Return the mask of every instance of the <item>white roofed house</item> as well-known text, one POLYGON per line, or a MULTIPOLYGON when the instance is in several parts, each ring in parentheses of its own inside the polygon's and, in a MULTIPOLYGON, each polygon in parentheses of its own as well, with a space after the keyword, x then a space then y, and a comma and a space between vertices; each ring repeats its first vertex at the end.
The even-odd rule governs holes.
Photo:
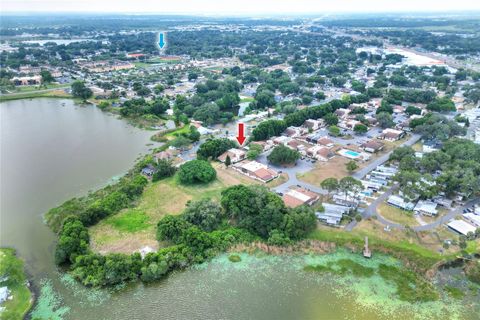
POLYGON ((245 161, 234 164, 232 167, 235 170, 254 179, 261 181, 265 183, 270 181, 278 177, 280 175, 276 171, 261 163, 254 161, 245 161))
POLYGON ((411 211, 415 208, 415 204, 411 202, 406 201, 401 197, 393 195, 392 195, 387 199, 387 203, 395 207, 397 207, 403 210, 411 211))
POLYGON ((223 163, 225 163, 227 157, 230 157, 231 163, 235 163, 244 160, 246 157, 246 152, 243 150, 238 149, 234 148, 231 148, 224 153, 218 157, 218 160, 223 163))
POLYGON ((326 203, 323 203, 322 205, 324 209, 324 212, 316 212, 315 214, 318 219, 323 222, 330 225, 339 225, 344 214, 347 214, 350 210, 351 208, 347 206, 338 205, 326 203))
POLYGON ((465 236, 467 236, 470 232, 474 233, 477 229, 472 225, 468 223, 463 220, 453 220, 446 225, 452 230, 456 232, 465 236))
POLYGON ((397 130, 389 128, 386 129, 385 128, 379 138, 382 139, 389 141, 396 141, 401 139, 405 136, 405 132, 401 130, 397 130))
POLYGON ((438 210, 436 209, 437 205, 437 203, 429 201, 425 201, 419 200, 414 209, 415 213, 424 215, 429 216, 435 216, 438 214, 438 210))
POLYGON ((320 161, 327 161, 336 155, 330 150, 330 148, 318 145, 316 145, 306 150, 306 154, 310 157, 316 159, 320 161))
POLYGON ((463 215, 464 219, 473 225, 478 228, 480 228, 480 215, 477 215, 473 213, 469 212, 463 215))

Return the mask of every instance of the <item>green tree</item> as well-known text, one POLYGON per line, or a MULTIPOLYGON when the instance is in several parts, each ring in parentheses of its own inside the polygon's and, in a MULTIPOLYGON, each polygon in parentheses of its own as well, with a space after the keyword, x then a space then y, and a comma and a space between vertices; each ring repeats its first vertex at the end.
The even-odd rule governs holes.
POLYGON ((354 132, 358 134, 364 134, 368 131, 368 127, 366 125, 362 124, 356 124, 354 127, 354 132))
POLYGON ((251 143, 250 145, 249 143, 249 149, 247 153, 247 158, 250 160, 254 160, 258 158, 258 156, 262 153, 263 149, 261 145, 255 143, 251 143))
POLYGON ((352 160, 347 163, 346 164, 346 168, 350 173, 356 170, 358 167, 357 163, 354 161, 352 160))
POLYGON ((280 145, 275 147, 272 151, 267 157, 268 161, 276 165, 289 165, 293 164, 300 158, 300 154, 297 150, 293 150, 283 145, 280 145))
POLYGON ((209 232, 215 230, 220 224, 223 218, 223 212, 221 206, 217 203, 207 198, 196 201, 191 201, 187 202, 186 208, 183 213, 185 220, 199 227, 203 230, 209 232))
POLYGON ((197 157, 200 159, 215 159, 228 150, 237 146, 237 144, 231 140, 226 138, 221 138, 219 139, 210 139, 203 143, 199 148, 197 152, 197 157))
POLYGON ((376 118, 380 127, 385 129, 386 128, 390 128, 394 126, 395 124, 395 123, 391 114, 386 112, 381 112, 377 114, 376 113, 376 118))
POLYGON ((337 137, 341 135, 340 127, 339 129, 337 126, 333 125, 328 128, 330 134, 333 136, 337 137))
POLYGON ((334 126, 338 124, 339 120, 336 114, 332 113, 328 113, 322 118, 325 120, 326 124, 330 126, 334 126))
POLYGON ((329 194, 338 190, 339 188, 339 183, 337 179, 332 177, 331 178, 327 178, 320 183, 322 184, 320 184, 323 189, 327 190, 329 194))
POLYGON ((42 83, 50 83, 54 81, 56 81, 55 80, 50 71, 46 70, 42 70, 40 73, 40 75, 42 79, 42 83))
POLYGON ((179 243, 183 234, 188 228, 192 226, 192 224, 186 221, 183 216, 179 215, 167 215, 158 222, 157 227, 157 241, 171 241, 174 243, 179 243))
POLYGON ((93 94, 92 90, 86 87, 83 81, 74 81, 71 86, 72 94, 75 98, 80 98, 85 101, 93 95, 93 94))
POLYGON ((64 220, 63 225, 60 231, 58 241, 55 252, 55 262, 59 265, 67 262, 70 263, 74 263, 77 256, 82 255, 87 253, 89 249, 89 239, 88 230, 79 219, 73 217, 69 217, 64 220))
POLYGON ((178 174, 179 181, 184 184, 207 183, 215 180, 216 176, 216 172, 215 170, 208 161, 200 160, 192 160, 187 162, 180 166, 178 174))
POLYGON ((174 175, 176 171, 176 169, 169 160, 161 159, 163 160, 159 160, 157 165, 156 166, 156 170, 152 177, 152 181, 154 182, 174 175))
POLYGON ((229 155, 228 154, 225 160, 225 166, 228 167, 231 165, 231 159, 229 155))

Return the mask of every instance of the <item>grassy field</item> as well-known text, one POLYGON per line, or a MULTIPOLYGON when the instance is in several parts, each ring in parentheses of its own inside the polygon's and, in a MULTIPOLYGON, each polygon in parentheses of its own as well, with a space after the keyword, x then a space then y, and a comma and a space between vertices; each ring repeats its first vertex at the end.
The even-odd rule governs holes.
POLYGON ((153 248, 158 248, 158 244, 155 238, 156 224, 165 214, 180 214, 186 206, 187 201, 208 198, 219 201, 221 191, 230 186, 240 184, 261 184, 256 181, 242 175, 220 163, 212 163, 217 172, 217 180, 205 185, 181 185, 175 177, 148 184, 136 207, 123 210, 116 215, 104 220, 90 228, 91 242, 93 250, 102 253, 114 252, 131 253, 145 246, 149 246, 153 248))
POLYGON ((14 249, 4 248, 0 248, 0 278, 8 277, 8 279, 0 283, 0 287, 7 286, 11 296, 14 297, 10 300, 7 300, 2 306, 6 308, 0 315, 0 319, 23 319, 30 308, 33 302, 31 293, 27 286, 26 277, 24 272, 23 261, 16 257, 14 249))
POLYGON ((378 207, 377 210, 381 216, 385 217, 384 218, 393 222, 399 223, 403 225, 414 226, 419 224, 413 216, 413 212, 409 211, 405 211, 395 207, 389 205, 385 203, 381 203, 378 207))
POLYGON ((42 97, 57 98, 71 98, 72 96, 59 89, 59 90, 44 91, 38 92, 40 91, 21 92, 13 94, 3 95, 0 96, 0 102, 5 101, 23 99, 30 99, 42 97))

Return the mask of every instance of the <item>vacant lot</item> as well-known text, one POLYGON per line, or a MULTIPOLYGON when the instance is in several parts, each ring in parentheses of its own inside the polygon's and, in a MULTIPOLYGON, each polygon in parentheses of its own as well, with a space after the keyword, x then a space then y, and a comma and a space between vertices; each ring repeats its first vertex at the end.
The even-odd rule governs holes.
POLYGON ((225 168, 224 164, 212 163, 217 172, 217 179, 209 184, 187 186, 179 184, 175 177, 148 184, 144 191, 135 208, 128 208, 90 228, 92 250, 103 253, 114 252, 130 253, 136 251, 145 246, 149 246, 153 248, 158 248, 158 244, 155 238, 156 224, 165 214, 178 214, 182 212, 187 201, 207 198, 219 200, 221 191, 229 186, 240 184, 261 184, 256 181, 240 174, 232 169, 225 168))
POLYGON ((345 165, 349 160, 338 155, 331 159, 327 162, 323 162, 317 161, 313 169, 305 173, 299 174, 298 178, 303 181, 309 183, 313 185, 320 185, 321 182, 327 178, 333 177, 339 179, 340 179, 350 174, 347 172, 345 165))
POLYGON ((386 219, 404 225, 413 226, 418 225, 417 220, 413 216, 413 212, 409 211, 405 211, 389 205, 385 203, 381 203, 377 209, 378 213, 386 219))

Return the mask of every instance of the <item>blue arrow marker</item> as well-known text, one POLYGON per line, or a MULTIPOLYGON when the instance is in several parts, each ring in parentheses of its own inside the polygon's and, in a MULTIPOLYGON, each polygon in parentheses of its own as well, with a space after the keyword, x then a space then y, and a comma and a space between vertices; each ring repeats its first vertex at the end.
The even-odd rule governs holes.
POLYGON ((165 39, 164 33, 159 33, 159 42, 158 44, 160 49, 163 49, 166 44, 165 39))

